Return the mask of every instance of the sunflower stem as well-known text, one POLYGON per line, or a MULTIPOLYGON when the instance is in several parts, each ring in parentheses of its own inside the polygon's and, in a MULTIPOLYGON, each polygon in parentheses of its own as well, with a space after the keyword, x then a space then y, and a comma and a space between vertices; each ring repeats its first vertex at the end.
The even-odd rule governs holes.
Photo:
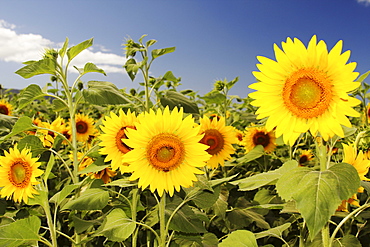
MULTIPOLYGON (((139 196, 138 193, 138 189, 133 189, 132 192, 132 201, 131 214, 132 221, 136 222, 137 210, 137 204, 139 196)), ((138 229, 136 226, 136 228, 133 235, 132 236, 132 246, 135 247, 136 247, 137 243, 137 239, 138 229)))
POLYGON ((327 222, 324 227, 323 227, 321 231, 322 237, 322 241, 323 247, 327 247, 330 246, 329 239, 330 234, 329 231, 329 222, 327 222))
POLYGON ((166 193, 165 192, 161 197, 160 199, 159 208, 159 212, 160 230, 160 240, 159 247, 165 247, 167 231, 166 227, 165 216, 166 195, 166 193))
POLYGON ((54 224, 53 223, 53 219, 51 214, 50 207, 48 200, 46 200, 43 204, 42 206, 44 210, 46 217, 48 226, 49 226, 50 237, 52 242, 52 246, 55 247, 59 246, 57 244, 56 229, 54 224))

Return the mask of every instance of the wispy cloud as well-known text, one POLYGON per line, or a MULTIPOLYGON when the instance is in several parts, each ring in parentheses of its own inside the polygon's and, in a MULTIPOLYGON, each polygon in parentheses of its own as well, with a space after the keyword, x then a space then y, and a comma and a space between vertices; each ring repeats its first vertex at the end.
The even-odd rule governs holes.
POLYGON ((358 3, 363 4, 366 6, 370 6, 370 0, 357 0, 358 3))
MULTIPOLYGON (((0 60, 7 62, 16 62, 20 63, 31 60, 38 60, 41 58, 45 48, 56 48, 61 46, 61 45, 45 38, 38 34, 20 34, 16 32, 16 26, 0 19, 0 60)), ((104 46, 98 45, 93 45, 94 49, 87 49, 82 52, 73 60, 72 64, 78 67, 82 67, 87 62, 95 63, 99 67, 105 70, 106 73, 125 73, 122 67, 126 60, 124 56, 120 56, 112 53, 107 53, 108 51, 104 46), (98 51, 94 50, 98 49, 98 51)), ((70 70, 76 72, 75 70, 70 70)))

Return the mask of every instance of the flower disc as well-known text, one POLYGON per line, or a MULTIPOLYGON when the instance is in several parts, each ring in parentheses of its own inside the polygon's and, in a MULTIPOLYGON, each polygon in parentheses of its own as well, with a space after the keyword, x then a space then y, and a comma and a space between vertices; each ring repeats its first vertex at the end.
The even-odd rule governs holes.
POLYGON ((275 135, 273 131, 268 132, 264 127, 249 127, 251 128, 247 128, 246 133, 245 131, 244 143, 246 151, 249 152, 253 149, 258 145, 262 145, 266 153, 269 153, 273 151, 276 147, 275 141, 276 139, 275 135))
MULTIPOLYGON (((76 114, 75 119, 76 124, 76 128, 77 140, 81 142, 85 142, 89 140, 89 137, 95 135, 97 131, 94 126, 94 120, 91 118, 83 114, 76 114)), ((69 133, 70 135, 72 134, 70 133, 69 133)))
POLYGON ((258 119, 267 118, 266 127, 267 131, 272 131, 276 126, 276 137, 283 135, 285 143, 293 144, 300 134, 309 130, 315 137, 319 134, 326 140, 335 135, 344 136, 342 125, 351 127, 351 123, 346 116, 358 117, 359 113, 352 108, 360 103, 358 99, 349 97, 348 93, 356 89, 361 84, 354 81, 359 74, 354 71, 356 63, 347 63, 350 53, 349 51, 342 53, 342 41, 338 42, 329 53, 324 41, 317 42, 316 36, 313 36, 307 47, 299 40, 288 38, 286 42, 282 42, 282 51, 275 43, 274 48, 276 61, 261 56, 257 57, 260 63, 256 65, 260 71, 252 72, 258 81, 249 87, 258 91, 248 94, 251 98, 255 99, 251 104, 260 108, 256 112, 258 119))
POLYGON ((161 197, 165 190, 172 197, 174 190, 179 191, 181 187, 189 187, 193 185, 193 181, 197 181, 195 174, 200 174, 204 173, 197 167, 203 167, 211 156, 205 151, 209 146, 199 143, 203 135, 199 134, 199 126, 195 127, 194 119, 190 115, 184 119, 182 108, 179 110, 175 107, 171 112, 167 106, 163 112, 159 109, 156 113, 152 110, 148 113, 143 113, 138 116, 139 121, 135 125, 136 129, 128 129, 126 134, 128 138, 121 141, 133 149, 123 156, 123 161, 129 163, 128 169, 132 172, 130 180, 138 180, 139 187, 145 188, 149 186, 152 193, 156 190, 161 197))
POLYGON ((9 115, 11 115, 12 111, 12 105, 7 102, 7 101, 3 99, 1 100, 0 101, 0 114, 9 115))
POLYGON ((13 198, 14 202, 19 202, 23 201, 26 203, 28 202, 28 198, 33 198, 33 194, 39 194, 32 186, 38 184, 36 177, 40 176, 44 172, 37 167, 42 163, 37 162, 37 159, 31 157, 30 150, 24 149, 20 152, 17 147, 17 145, 14 146, 16 147, 9 149, 9 152, 5 151, 5 156, 0 156, 0 187, 2 187, 0 193, 2 197, 6 197, 8 199, 13 198))

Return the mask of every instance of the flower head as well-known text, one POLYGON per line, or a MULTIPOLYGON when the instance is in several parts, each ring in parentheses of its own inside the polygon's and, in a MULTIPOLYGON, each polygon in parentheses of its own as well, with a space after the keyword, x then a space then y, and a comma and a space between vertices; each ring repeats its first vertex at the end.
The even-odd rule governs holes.
POLYGON ((111 166, 114 171, 120 168, 121 172, 125 172, 128 165, 127 163, 123 163, 122 160, 123 155, 129 152, 132 148, 126 145, 121 139, 127 139, 126 133, 128 128, 135 129, 135 123, 137 120, 136 115, 129 110, 126 115, 120 108, 118 117, 114 112, 110 112, 110 117, 106 115, 105 119, 100 127, 104 133, 100 135, 101 143, 99 144, 102 148, 100 150, 100 154, 107 155, 104 161, 106 162, 111 161, 111 166))
POLYGON ((0 114, 8 115, 10 116, 12 112, 12 108, 13 108, 11 104, 4 99, 0 100, 0 114))
MULTIPOLYGON (((88 116, 83 114, 76 114, 75 119, 76 124, 76 128, 77 140, 81 142, 86 142, 89 140, 90 136, 94 136, 97 132, 97 129, 95 129, 94 124, 94 120, 88 116)), ((72 135, 72 132, 70 132, 69 135, 72 135)))
POLYGON ((354 62, 346 64, 350 55, 349 51, 342 53, 342 41, 340 41, 328 52, 327 47, 324 41, 317 42, 317 38, 313 35, 307 47, 298 39, 287 38, 287 42, 282 42, 282 51, 275 43, 274 48, 276 61, 260 56, 256 57, 260 63, 256 65, 260 71, 252 72, 258 81, 249 87, 258 91, 248 94, 251 98, 255 99, 251 104, 260 108, 256 112, 258 120, 267 117, 266 128, 268 132, 276 127, 276 137, 283 135, 284 142, 293 145, 300 134, 309 130, 315 137, 319 134, 326 140, 335 135, 344 137, 344 133, 341 125, 351 127, 351 123, 346 116, 358 117, 359 113, 352 108, 360 103, 358 99, 348 96, 348 93, 359 87, 360 83, 354 81, 358 75, 354 70, 356 66, 354 62))
POLYGON ((190 115, 183 119, 183 110, 174 108, 171 112, 167 106, 163 111, 159 109, 155 112, 151 109, 149 113, 143 113, 137 117, 141 119, 135 125, 136 129, 128 128, 126 134, 128 138, 122 140, 125 144, 133 149, 123 156, 123 161, 130 164, 128 167, 132 173, 130 180, 138 180, 139 187, 145 188, 149 186, 152 193, 156 190, 161 197, 165 190, 172 197, 174 190, 179 191, 181 186, 185 187, 189 187, 193 185, 193 181, 197 181, 195 174, 202 174, 203 172, 197 168, 205 166, 206 162, 210 157, 206 150, 209 146, 199 143, 202 136, 199 132, 199 127, 195 127, 194 119, 190 115))
POLYGON ((246 151, 249 152, 253 149, 258 145, 262 145, 266 153, 270 153, 273 152, 276 147, 276 142, 275 144, 276 139, 275 135, 273 131, 267 131, 265 127, 251 127, 246 129, 243 143, 244 143, 246 151))
POLYGON ((313 155, 311 150, 301 150, 298 161, 300 167, 301 166, 305 166, 312 160, 313 160, 314 155, 313 155))
POLYGON ((17 143, 14 147, 9 149, 10 152, 4 151, 5 155, 0 157, 0 186, 1 187, 0 195, 8 199, 12 198, 15 202, 19 202, 23 201, 26 203, 28 202, 28 198, 33 198, 33 194, 38 194, 38 192, 34 189, 33 185, 37 185, 39 182, 35 179, 43 173, 43 171, 38 169, 38 168, 41 163, 37 162, 37 158, 33 158, 29 149, 24 149, 21 151, 18 150, 17 143))
POLYGON ((220 165, 223 166, 225 160, 231 159, 231 155, 236 151, 232 145, 238 142, 235 132, 235 128, 231 126, 226 126, 224 117, 213 118, 211 119, 205 116, 200 119, 200 134, 204 134, 203 138, 199 142, 205 144, 208 146, 207 152, 211 155, 211 159, 207 161, 207 165, 211 168, 216 168, 220 165))
MULTIPOLYGON (((357 152, 353 145, 347 145, 343 143, 342 142, 344 154, 343 162, 353 165, 356 169, 361 180, 366 181, 370 181, 370 179, 366 177, 367 173, 369 172, 370 164, 370 160, 364 155, 362 151, 357 152)), ((363 190, 362 186, 359 190, 361 193, 363 190)))

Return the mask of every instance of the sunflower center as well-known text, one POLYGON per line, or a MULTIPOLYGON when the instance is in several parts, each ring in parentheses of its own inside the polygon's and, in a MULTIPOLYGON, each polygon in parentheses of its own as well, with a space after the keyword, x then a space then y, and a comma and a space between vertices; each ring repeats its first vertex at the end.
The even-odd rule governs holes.
POLYGON ((185 156, 185 147, 183 143, 176 135, 166 133, 162 133, 153 137, 149 142, 147 148, 147 157, 151 165, 158 170, 166 172, 173 170, 182 164, 185 156))
POLYGON ((307 162, 308 160, 308 159, 307 155, 302 155, 299 160, 299 164, 302 164, 307 162))
POLYGON ((8 107, 4 105, 0 105, 0 113, 5 115, 9 115, 9 111, 8 107))
POLYGON ((87 132, 88 130, 88 124, 86 122, 82 121, 78 121, 77 123, 76 121, 76 128, 78 133, 83 134, 87 132))
POLYGON ((224 138, 220 132, 218 130, 214 129, 209 129, 205 131, 204 136, 199 142, 207 145, 210 147, 206 150, 209 154, 213 155, 218 154, 223 149, 224 145, 224 138))
POLYGON ((122 139, 127 139, 126 132, 126 128, 130 128, 135 129, 135 127, 131 126, 125 126, 127 127, 122 127, 118 132, 115 139, 117 148, 124 154, 132 150, 132 148, 128 146, 124 143, 123 143, 122 139))
POLYGON ((268 146, 270 142, 270 138, 268 134, 266 134, 263 132, 257 132, 253 137, 253 143, 256 145, 262 145, 264 147, 268 146))
POLYGON ((326 74, 324 72, 311 68, 303 68, 291 74, 287 79, 284 86, 282 96, 283 96, 283 100, 286 106, 295 116, 307 119, 320 116, 328 109, 332 98, 332 85, 326 74))
POLYGON ((25 162, 21 160, 17 160, 19 161, 14 162, 11 167, 9 173, 9 177, 12 184, 17 187, 26 187, 28 184, 30 180, 31 171, 30 170, 29 165, 25 162))

